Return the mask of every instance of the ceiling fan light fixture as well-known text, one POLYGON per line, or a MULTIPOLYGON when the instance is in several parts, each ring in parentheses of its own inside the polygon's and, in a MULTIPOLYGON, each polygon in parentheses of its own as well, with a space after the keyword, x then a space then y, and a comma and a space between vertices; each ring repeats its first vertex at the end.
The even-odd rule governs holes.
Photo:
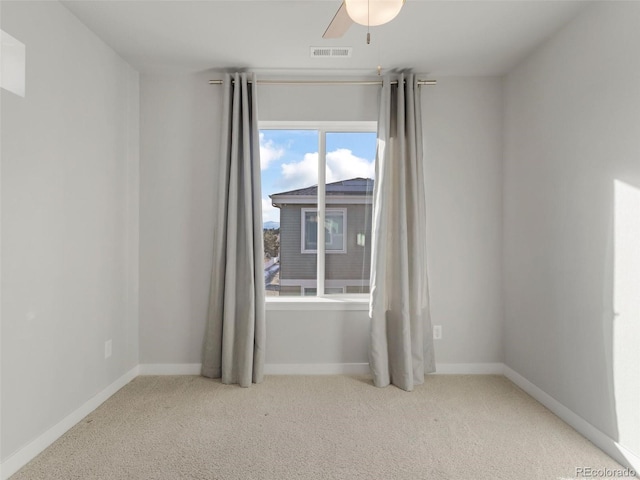
POLYGON ((397 16, 404 4, 404 0, 345 0, 346 9, 349 16, 355 23, 366 26, 378 26, 389 22, 397 16))

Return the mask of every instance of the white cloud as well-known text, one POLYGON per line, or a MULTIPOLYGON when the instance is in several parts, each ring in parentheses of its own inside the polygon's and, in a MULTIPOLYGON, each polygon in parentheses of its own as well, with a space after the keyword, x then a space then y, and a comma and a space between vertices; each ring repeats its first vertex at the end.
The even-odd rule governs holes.
POLYGON ((280 210, 277 208, 272 206, 271 198, 262 198, 262 207, 263 223, 269 221, 280 222, 280 210))
POLYGON ((373 178, 375 173, 374 160, 369 161, 365 159, 356 156, 348 149, 338 149, 327 153, 327 168, 326 179, 328 183, 359 177, 364 178, 373 178))
MULTIPOLYGON (((353 155, 352 151, 348 149, 338 149, 327 153, 326 183, 330 183, 358 177, 367 178, 373 178, 375 171, 374 160, 370 161, 353 155)), ((302 161, 293 163, 286 163, 281 165, 282 173, 282 184, 287 190, 291 190, 311 186, 317 184, 317 170, 318 152, 305 154, 302 161)))
POLYGON ((261 170, 267 169, 272 161, 280 158, 284 155, 285 151, 283 147, 275 145, 273 140, 264 141, 264 133, 259 133, 260 144, 260 148, 261 170))
POLYGON ((286 190, 291 190, 311 186, 317 184, 317 172, 318 153, 306 153, 301 162, 285 163, 281 165, 282 174, 281 181, 282 185, 285 186, 286 190))

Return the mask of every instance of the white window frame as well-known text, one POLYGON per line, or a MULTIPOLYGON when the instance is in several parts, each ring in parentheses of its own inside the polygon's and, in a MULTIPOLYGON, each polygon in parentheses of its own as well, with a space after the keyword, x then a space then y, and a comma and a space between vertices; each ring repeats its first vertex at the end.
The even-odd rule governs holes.
MULTIPOLYGON (((344 301, 352 304, 352 309, 367 310, 369 295, 365 294, 342 295, 338 294, 331 294, 328 298, 325 293, 325 235, 324 228, 318 229, 317 250, 317 260, 316 279, 317 293, 316 297, 303 296, 299 297, 270 297, 266 299, 270 310, 284 310, 297 309, 300 303, 315 303, 314 308, 325 309, 344 309, 344 301)), ((296 121, 292 122, 280 121, 259 121, 258 130, 312 130, 318 132, 318 185, 326 185, 326 133, 344 133, 377 132, 377 121, 296 121)), ((326 208, 326 192, 324 188, 319 188, 317 198, 318 224, 324 225, 326 208)), ((301 237, 303 242, 301 248, 304 248, 304 237, 301 237)), ((345 213, 345 232, 346 230, 346 211, 345 213)), ((345 237, 345 250, 346 248, 346 235, 345 237)))
MULTIPOLYGON (((325 219, 327 213, 333 213, 338 212, 342 213, 343 221, 343 248, 339 250, 331 249, 326 249, 326 237, 325 240, 325 251, 329 254, 347 254, 347 208, 325 208, 325 219)), ((306 212, 317 212, 318 208, 301 208, 301 254, 316 254, 318 249, 309 249, 305 248, 306 244, 306 212)), ((319 234, 318 232, 317 241, 318 241, 319 234)))

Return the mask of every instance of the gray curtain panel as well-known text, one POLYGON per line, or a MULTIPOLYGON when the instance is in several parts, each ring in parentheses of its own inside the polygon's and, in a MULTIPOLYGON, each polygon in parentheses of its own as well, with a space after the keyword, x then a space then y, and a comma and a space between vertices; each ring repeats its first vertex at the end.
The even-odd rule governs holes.
POLYGON ((435 371, 427 276, 425 176, 423 158, 421 109, 419 88, 413 74, 384 76, 380 100, 373 213, 370 318, 371 316, 370 365, 375 385, 381 387, 393 384, 407 391, 424 382, 424 375, 435 371))
POLYGON ((263 381, 265 334, 265 319, 262 216, 258 119, 257 114, 255 77, 244 73, 228 75, 224 78, 223 129, 217 184, 217 194, 210 299, 203 354, 202 375, 211 378, 221 378, 224 384, 236 383, 244 387, 263 381))

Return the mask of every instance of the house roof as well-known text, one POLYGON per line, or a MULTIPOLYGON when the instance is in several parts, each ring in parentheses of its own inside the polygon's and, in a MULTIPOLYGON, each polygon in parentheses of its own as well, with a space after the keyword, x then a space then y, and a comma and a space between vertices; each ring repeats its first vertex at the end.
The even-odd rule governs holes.
MULTIPOLYGON (((325 193, 327 196, 332 195, 346 195, 361 196, 372 195, 375 180, 361 177, 350 179, 326 184, 325 193)), ((275 193, 268 196, 271 198, 282 196, 316 196, 318 192, 318 185, 308 187, 284 192, 275 193)))

